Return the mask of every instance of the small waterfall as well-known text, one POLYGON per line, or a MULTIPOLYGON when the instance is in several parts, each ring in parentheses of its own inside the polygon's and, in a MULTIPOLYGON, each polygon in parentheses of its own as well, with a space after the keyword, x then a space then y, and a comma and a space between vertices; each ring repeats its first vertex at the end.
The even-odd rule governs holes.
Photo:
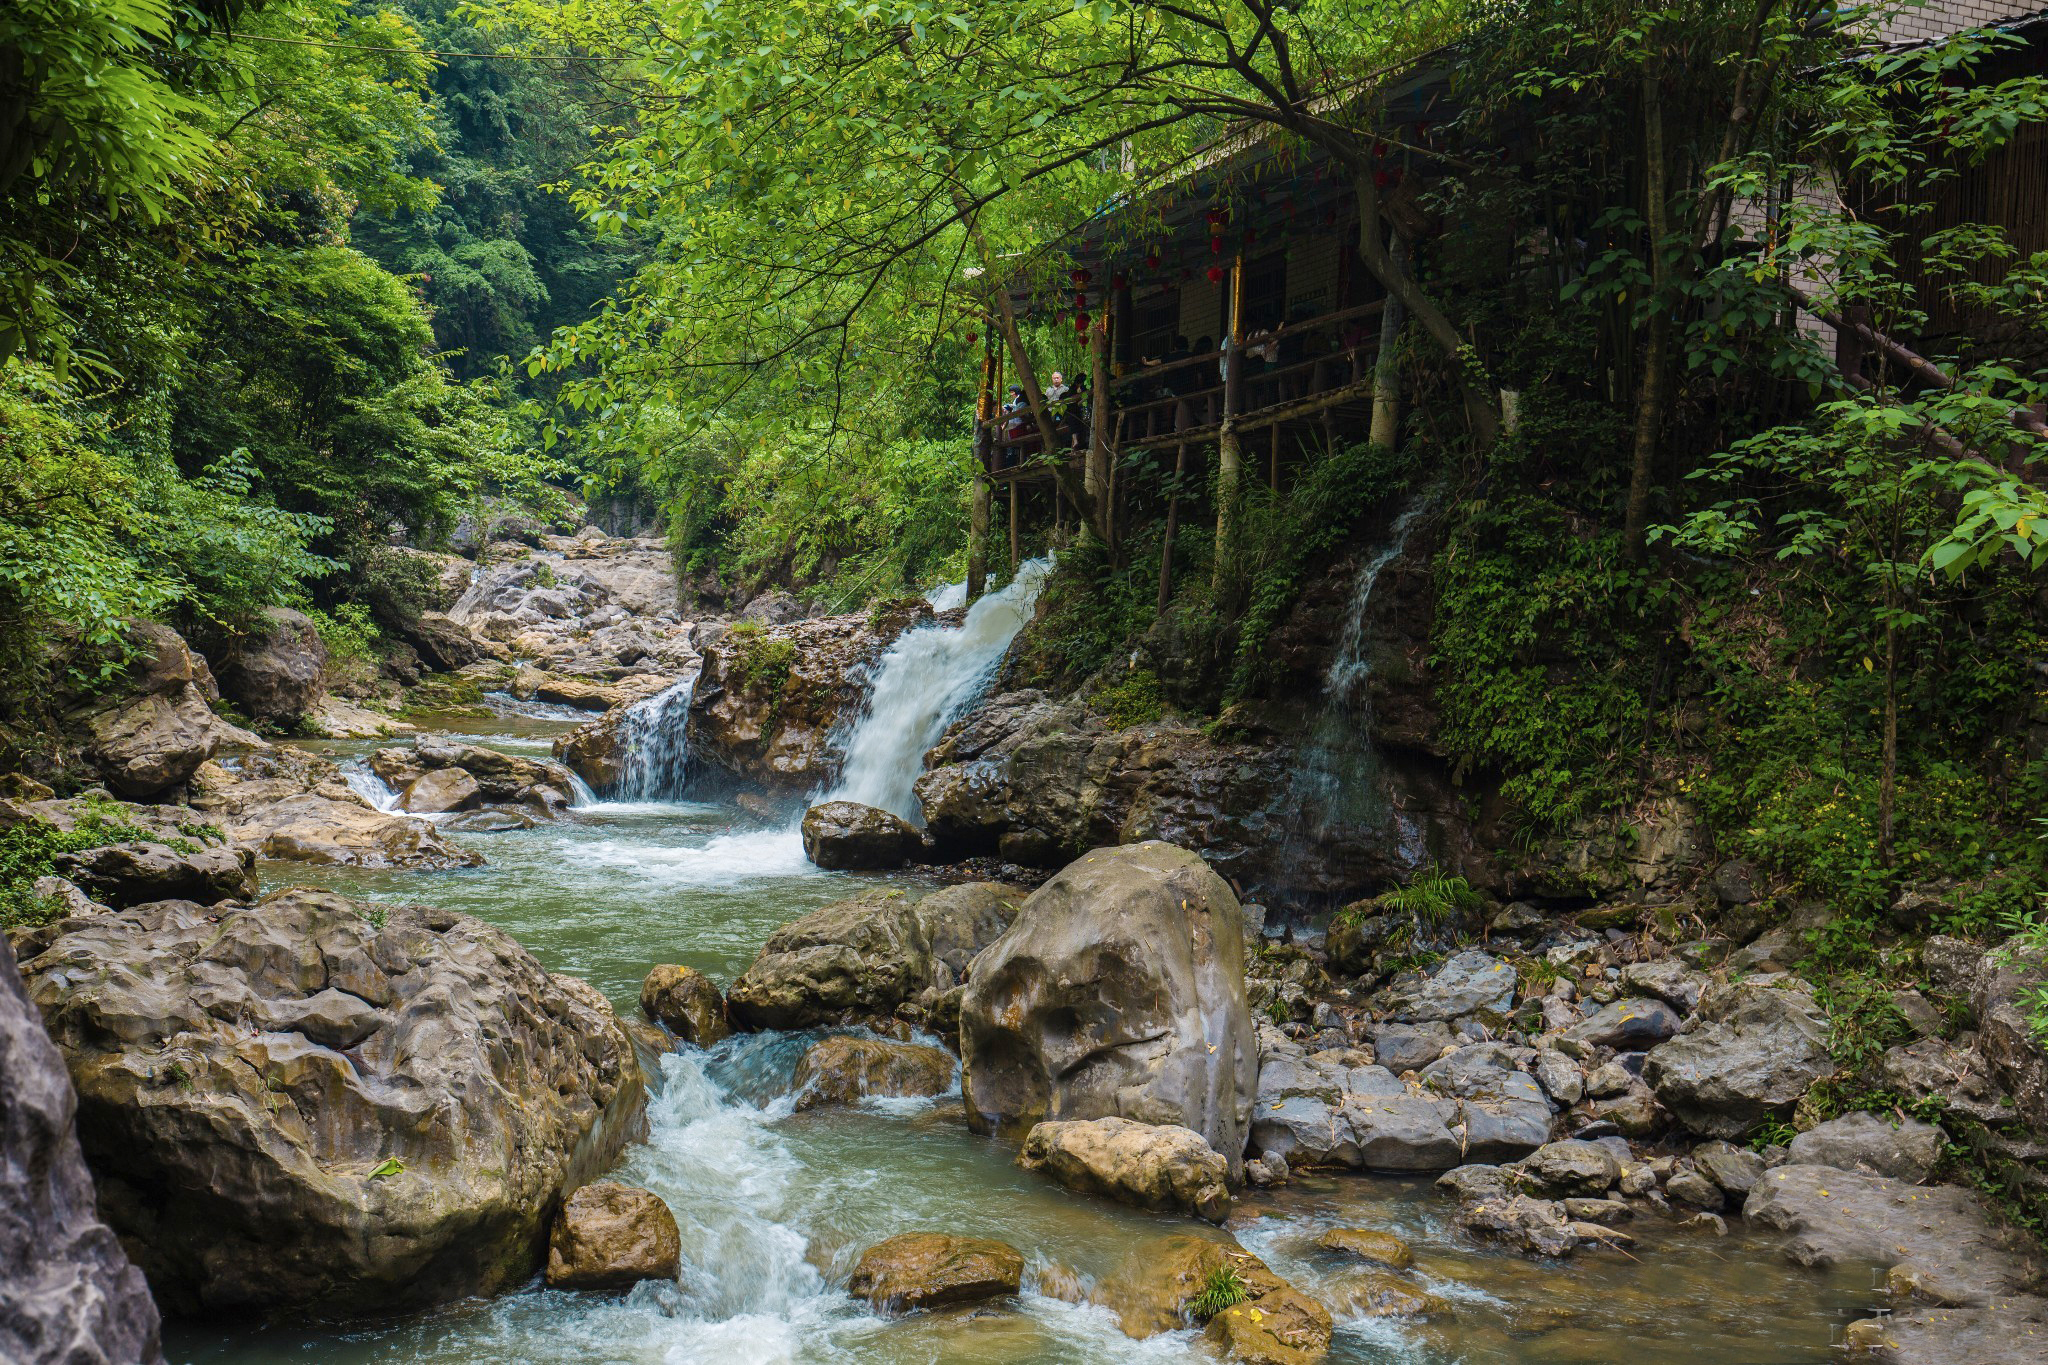
MULTIPOLYGON (((680 800, 687 776, 687 720, 698 674, 693 675, 630 706, 620 719, 618 730, 623 753, 622 774, 608 793, 615 798, 632 801, 680 800)), ((578 793, 578 804, 583 804, 582 793, 578 793)))
POLYGON ((380 812, 391 813, 397 810, 400 798, 369 766, 366 760, 357 758, 342 764, 341 773, 349 789, 380 812))
MULTIPOLYGON (((1411 534, 1429 509, 1420 499, 1401 512, 1389 529, 1386 542, 1368 559, 1354 578, 1344 624, 1334 653, 1325 673, 1324 705, 1304 753, 1304 765, 1294 780, 1305 830, 1319 839, 1339 835, 1347 828, 1383 825, 1388 815, 1373 738, 1370 691, 1371 655, 1365 635, 1373 597, 1382 571, 1404 552, 1411 534)), ((1404 848, 1413 838, 1403 836, 1398 841, 1404 848)))
POLYGON ((912 788, 923 769, 923 757, 954 721, 981 693, 1015 636, 1030 618, 1052 561, 1043 557, 1023 563, 1008 586, 973 603, 959 627, 928 625, 904 633, 879 660, 865 710, 851 732, 838 785, 822 799, 853 801, 884 809, 907 819, 920 819, 912 788))
POLYGON ((967 586, 965 580, 937 585, 925 594, 925 600, 935 612, 945 612, 964 606, 967 599, 967 586))

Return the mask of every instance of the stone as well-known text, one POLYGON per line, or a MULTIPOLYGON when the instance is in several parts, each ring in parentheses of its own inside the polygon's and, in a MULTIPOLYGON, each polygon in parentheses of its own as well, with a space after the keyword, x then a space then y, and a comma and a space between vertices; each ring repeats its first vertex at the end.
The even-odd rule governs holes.
POLYGON ((1435 1183, 1437 1187, 1466 1203, 1484 1199, 1511 1196, 1519 1190, 1516 1168, 1494 1165, 1468 1164, 1456 1167, 1440 1176, 1435 1183))
POLYGON ((1516 1167, 1522 1188, 1546 1197, 1601 1195, 1620 1178, 1620 1164, 1609 1150, 1599 1143, 1569 1139, 1547 1144, 1525 1158, 1516 1167))
POLYGON ((1014 1294, 1020 1290, 1024 1261, 1017 1249, 999 1241, 928 1232, 904 1233, 865 1249, 849 1278, 848 1291, 885 1312, 898 1313, 979 1301, 1014 1294))
POLYGON ((1608 1227, 1634 1218, 1634 1210, 1621 1199, 1573 1197, 1562 1200, 1566 1218, 1579 1222, 1588 1222, 1608 1227))
POLYGON ((100 1206, 168 1309, 183 1313, 292 1308, 326 1314, 389 1313, 506 1288, 540 1270, 548 1219, 561 1195, 602 1172, 644 1128, 644 1083, 629 1040, 603 996, 584 982, 550 974, 504 932, 465 916, 417 906, 363 908, 330 893, 295 887, 249 907, 215 908, 170 901, 71 923, 23 972, 79 1091, 79 1139, 100 1177, 100 1206))
POLYGON ((830 801, 808 808, 801 822, 801 836, 806 856, 818 867, 835 870, 885 870, 902 866, 923 851, 923 837, 912 825, 890 812, 851 801, 830 801))
POLYGON ((550 1288, 602 1292, 622 1292, 645 1280, 674 1280, 681 1271, 681 1235, 673 1214, 656 1194, 636 1187, 608 1182, 579 1187, 564 1203, 550 1233, 545 1278, 550 1288))
POLYGON ((1891 1119, 1857 1110, 1816 1126, 1792 1139, 1786 1159, 1788 1164, 1827 1166, 1893 1178, 1908 1184, 1920 1184, 1930 1177, 1942 1159, 1945 1138, 1938 1127, 1913 1118, 1891 1119))
POLYGON ((1459 1225, 1475 1235, 1498 1240, 1511 1247, 1540 1255, 1559 1257, 1571 1254, 1578 1245, 1580 1237, 1565 1218, 1561 1204, 1522 1195, 1483 1198, 1460 1207, 1455 1218, 1459 1225))
POLYGON ((1989 1066, 1979 1054, 1936 1037, 1888 1049, 1878 1064, 1884 1083, 1911 1100, 1939 1099, 1945 1112, 1987 1124, 2008 1123, 2015 1117, 2011 1099, 1989 1074, 1989 1066))
POLYGON ((1916 1035, 1923 1038, 1938 1036, 1946 1030, 1947 1022, 1940 1010, 1918 990, 1902 989, 1891 992, 1890 998, 1894 1007, 1916 1035))
POLYGON ((399 622, 399 632, 419 653, 428 664, 439 671, 452 672, 491 656, 492 647, 460 622, 442 612, 425 612, 415 619, 399 622))
POLYGON ((254 898, 259 887, 251 851, 214 847, 182 852, 160 843, 143 842, 108 845, 58 856, 53 862, 59 873, 98 902, 117 909, 162 900, 189 900, 209 905, 226 900, 254 898))
POLYGON ((292 727, 311 713, 322 694, 329 653, 311 620, 302 613, 285 607, 270 607, 260 614, 252 629, 234 634, 212 660, 212 672, 223 695, 254 720, 276 726, 292 727))
POLYGON ((1336 1228, 1325 1232, 1318 1240, 1318 1245, 1326 1249, 1343 1253, 1397 1270, 1408 1269, 1413 1261, 1413 1253, 1407 1243, 1393 1234, 1377 1230, 1353 1228, 1336 1228))
POLYGON ((479 800, 481 795, 480 785, 474 776, 461 768, 442 768, 425 773, 407 785, 402 794, 400 804, 408 812, 420 814, 444 813, 463 809, 479 800))
POLYGON ((190 778, 219 748, 225 728, 193 685, 188 684, 131 698, 116 697, 93 712, 86 721, 93 764, 108 786, 124 798, 145 799, 162 794, 190 778))
POLYGON ((1417 1024, 1383 1023, 1375 1026, 1370 1035, 1378 1063, 1396 1074, 1419 1069, 1438 1059, 1455 1042, 1451 1030, 1443 1022, 1433 1022, 1417 1024))
POLYGON ((866 1097, 933 1097, 953 1089, 956 1066, 953 1056, 941 1048, 926 1045, 841 1035, 814 1044, 801 1058, 792 1081, 798 1111, 830 1105, 851 1105, 866 1097))
MULTIPOLYGON (((1657 1134, 1669 1124, 1669 1116, 1648 1087, 1639 1082, 1633 1082, 1624 1092, 1606 1097, 1586 1100, 1574 1108, 1571 1116, 1589 1128, 1599 1127, 1601 1133, 1641 1138, 1657 1134)), ((1577 1136, 1594 1136, 1598 1135, 1580 1128, 1577 1136)))
POLYGON ((684 1042, 708 1049, 732 1033, 724 999, 715 984, 702 971, 684 965, 660 964, 651 969, 643 982, 639 999, 644 1012, 684 1042))
POLYGON ((76 1098, 63 1057, 47 1035, 4 937, 0 937, 0 1148, 0 1360, 41 1365, 162 1365, 159 1313, 143 1277, 97 1211, 94 1186, 74 1128, 76 1098))
POLYGON ((1209 1320, 1204 1336, 1229 1358, 1251 1365, 1312 1365, 1326 1357, 1335 1328, 1329 1311, 1318 1302, 1285 1284, 1251 1301, 1233 1305, 1209 1320))
POLYGON ((935 848, 946 857, 957 858, 994 853, 1009 823, 1007 809, 1010 793, 1007 775, 1002 765, 987 761, 973 761, 936 768, 920 776, 913 789, 935 848))
POLYGON ((1787 977, 1758 977, 1716 986, 1705 993, 1698 1008, 1702 1025, 1649 1051, 1642 1075, 1664 1107, 1693 1132, 1709 1137, 1741 1138, 1768 1120, 1785 1118, 1814 1082, 1832 1073, 1827 1020, 1808 990, 1787 977))
POLYGON ((1725 1197, 1723 1190, 1705 1175, 1693 1170, 1676 1171, 1665 1183, 1664 1188, 1666 1196, 1675 1203, 1709 1211, 1718 1211, 1724 1207, 1725 1197))
POLYGON ((929 940, 915 912, 915 901, 902 890, 874 891, 827 905, 772 933, 752 965, 727 990, 727 1006, 734 1023, 743 1028, 792 1030, 887 1016, 926 985, 930 972, 929 940))
POLYGON ((1273 1153, 1247 1159, 1244 1166, 1245 1180, 1251 1185, 1262 1188, 1275 1187, 1289 1183, 1290 1169, 1284 1157, 1277 1153, 1273 1153))
POLYGON ((1114 1117, 1083 1121, 1053 1121, 1036 1124, 1027 1136, 1016 1162, 1024 1171, 1043 1172, 1073 1189, 1156 1211, 1182 1212, 1221 1224, 1230 1213, 1229 1163, 1193 1130, 1173 1125, 1148 1125, 1114 1117))
POLYGON ((1260 1059, 1245 993, 1241 914, 1229 886, 1195 854, 1160 841, 1090 852, 1055 875, 1024 902, 1013 925, 975 960, 961 1005, 960 1026, 967 1116, 974 1131, 1018 1130, 1048 1119, 1115 1117, 1191 1128, 1240 1171, 1260 1059))
POLYGON ((1568 1107, 1578 1102, 1584 1094, 1585 1077, 1577 1062, 1559 1052, 1546 1050, 1539 1053, 1531 1066, 1532 1073, 1546 1094, 1556 1103, 1568 1107))
POLYGON ((232 819, 228 832, 239 845, 253 847, 261 858, 329 865, 446 869, 481 865, 483 858, 446 840, 431 822, 413 817, 380 812, 358 802, 310 793, 288 798, 232 819))
POLYGON ((931 987, 944 992, 965 983, 972 961, 1012 925, 1029 891, 1002 883, 981 881, 942 887, 920 898, 912 909, 929 948, 931 960, 931 987))
POLYGON ((1382 1066, 1350 1063, 1339 1054, 1304 1055, 1297 1046, 1269 1039, 1259 1072, 1259 1089, 1251 1111, 1250 1142, 1262 1154, 1281 1156, 1293 1165, 1334 1164, 1390 1172, 1447 1170, 1465 1161, 1464 1148, 1450 1126, 1459 1113, 1459 1102, 1409 1087, 1382 1066))
POLYGON ((1513 967, 1478 949, 1467 949, 1453 956, 1419 985, 1396 992, 1387 1011, 1390 1018, 1403 1022, 1450 1020, 1482 1010, 1504 1015, 1511 1010, 1518 977, 1513 967))
POLYGON ((1507 905, 1490 921, 1489 928, 1491 933, 1518 936, 1539 932, 1548 927, 1549 919, 1538 909, 1526 901, 1516 901, 1507 905))
POLYGON ((1717 866, 1711 878, 1711 886, 1717 901, 1725 907, 1750 905, 1758 899, 1759 876, 1753 864, 1741 859, 1730 859, 1717 866))
POLYGON ((1601 1065, 1585 1078, 1584 1093, 1588 1098, 1601 1099, 1626 1094, 1636 1084, 1636 1079, 1620 1062, 1610 1061, 1601 1065))
POLYGON ((1327 1291, 1345 1318, 1403 1318, 1447 1316, 1453 1311, 1448 1300, 1396 1275, 1382 1272, 1368 1272, 1339 1279, 1327 1291))
POLYGON ((1112 1310, 1126 1335, 1141 1339, 1196 1324, 1191 1305, 1211 1276, 1226 1267, 1237 1277, 1252 1302, 1286 1286, 1264 1263, 1225 1233, 1206 1230, 1200 1233, 1184 1232, 1138 1241, 1103 1286, 1102 1301, 1112 1310))
POLYGON ((1678 1032, 1682 1019, 1670 1006, 1659 1000, 1631 997, 1609 1004, 1568 1031, 1572 1037, 1593 1045, 1627 1051, 1637 1051, 1667 1040, 1678 1032))
POLYGON ((1689 1014, 1694 1010, 1711 979, 1705 974, 1688 968, 1683 962, 1673 959, 1663 959, 1658 961, 1631 963, 1622 968, 1621 983, 1629 990, 1664 1002, 1682 1015, 1689 1014))
POLYGON ((1765 1168, 1764 1160, 1754 1152, 1717 1141, 1702 1144, 1694 1150, 1692 1157, 1698 1170, 1728 1195, 1738 1200, 1746 1196, 1761 1177, 1765 1168))
POLYGON ((1515 1067, 1513 1055, 1499 1043, 1485 1043, 1462 1049, 1424 1068, 1420 1076, 1426 1087, 1459 1100, 1456 1124, 1460 1136, 1463 1159, 1482 1162, 1513 1160, 1534 1151, 1549 1140, 1553 1116, 1549 1102, 1535 1078, 1515 1067))

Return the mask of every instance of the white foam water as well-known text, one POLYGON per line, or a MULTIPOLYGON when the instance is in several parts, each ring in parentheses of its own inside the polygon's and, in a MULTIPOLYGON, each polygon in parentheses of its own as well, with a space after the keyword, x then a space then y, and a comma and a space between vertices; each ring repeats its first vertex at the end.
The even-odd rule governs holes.
POLYGON ((341 765, 341 773, 349 789, 380 812, 396 813, 400 796, 372 770, 364 759, 356 758, 341 765))
POLYGON ((628 801, 667 801, 681 799, 688 777, 688 717, 697 676, 693 674, 663 690, 629 706, 617 726, 623 752, 622 773, 608 795, 628 801))
POLYGON ((924 754, 941 738, 947 726, 979 697, 1014 638, 1029 620, 1053 561, 1048 557, 1025 562, 1007 586, 974 602, 960 626, 929 625, 908 631, 895 642, 878 663, 866 706, 850 735, 838 784, 821 799, 855 801, 916 821, 921 818, 912 788, 923 769, 924 754))

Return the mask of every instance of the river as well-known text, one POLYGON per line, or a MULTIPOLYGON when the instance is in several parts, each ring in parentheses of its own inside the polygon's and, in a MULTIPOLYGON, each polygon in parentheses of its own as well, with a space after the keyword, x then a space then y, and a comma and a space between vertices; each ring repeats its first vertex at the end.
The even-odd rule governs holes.
MULTIPOLYGON (((774 1362, 1143 1362, 1200 1358, 1192 1332, 1129 1340, 1109 1310, 1086 1302, 1152 1241, 1197 1226, 1083 1197, 1013 1167, 1013 1148, 968 1133, 957 1096, 793 1113, 788 1084, 812 1035, 768 1034, 667 1055, 650 1100, 651 1137, 629 1153, 616 1177, 658 1192, 681 1225, 685 1264, 678 1283, 645 1283, 620 1299, 527 1288, 403 1321, 330 1327, 303 1321, 171 1324, 168 1359, 210 1365, 567 1362, 740 1365, 774 1362), (890 1321, 839 1289, 862 1248, 893 1233, 926 1229, 1003 1238, 1027 1255, 1027 1289, 1013 1305, 890 1321)), ((1415 1248, 1417 1280, 1456 1305, 1450 1320, 1406 1322, 1339 1315, 1334 1362, 1630 1362, 1634 1365, 1754 1365, 1827 1360, 1840 1327, 1882 1301, 1868 1272, 1810 1272, 1786 1263, 1774 1238, 1731 1225, 1727 1236, 1639 1218, 1634 1252, 1592 1251, 1558 1264, 1477 1247, 1448 1223, 1452 1205, 1425 1181, 1348 1175, 1301 1177, 1279 1191, 1246 1193, 1230 1228, 1280 1274, 1331 1302, 1347 1268, 1314 1246, 1322 1230, 1351 1225, 1393 1230, 1415 1248)), ((266 887, 311 882, 370 899, 428 901, 502 925, 551 969, 591 980, 624 1011, 636 1009, 640 979, 657 962, 687 963, 729 983, 777 926, 857 889, 915 880, 818 871, 805 860, 795 831, 760 827, 730 805, 677 801, 591 802, 555 824, 465 838, 489 857, 488 866, 449 873, 266 865, 266 887)), ((493 721, 451 721, 460 737, 516 753, 541 754, 573 718, 510 712, 493 721)), ((344 758, 371 745, 321 745, 344 758)))

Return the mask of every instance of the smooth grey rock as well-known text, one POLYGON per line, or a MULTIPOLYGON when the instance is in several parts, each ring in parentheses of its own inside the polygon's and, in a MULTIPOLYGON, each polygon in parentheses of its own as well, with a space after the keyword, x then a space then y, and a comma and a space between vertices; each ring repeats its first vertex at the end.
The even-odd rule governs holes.
POLYGON ((1698 1171, 1681 1170, 1674 1173, 1665 1183, 1665 1193, 1673 1202, 1708 1211, 1718 1211, 1724 1207, 1726 1197, 1720 1187, 1698 1171))
POLYGON ((1730 1196, 1740 1198, 1747 1195, 1765 1170, 1764 1160, 1754 1152, 1717 1141, 1699 1145, 1692 1154, 1696 1168, 1730 1196))
POLYGON ((1795 1137, 1789 1147, 1786 1164, 1828 1166, 1888 1177, 1913 1185, 1926 1181, 1940 1162, 1945 1138, 1939 1128, 1912 1118, 1895 1121, 1860 1110, 1831 1120, 1795 1137))
POLYGON ((1456 1124, 1463 1129, 1463 1158, 1482 1162, 1514 1160, 1548 1142, 1554 1113, 1535 1077, 1516 1068, 1508 1049, 1492 1043, 1465 1048, 1430 1065, 1421 1074, 1424 1085, 1460 1101, 1456 1124))
POLYGON ((1620 1178, 1621 1167, 1612 1153, 1600 1143, 1570 1139, 1546 1144, 1522 1160, 1516 1168, 1521 1186, 1546 1197, 1601 1195, 1620 1178))
POLYGON ((0 936, 0 1121, 0 1360, 39 1365, 160 1365, 159 1314, 143 1278, 96 1210, 94 1186, 73 1127, 76 1099, 65 1063, 28 996, 5 938, 0 936))
POLYGON ((1663 1001, 1683 1015, 1691 1014, 1711 980, 1705 973, 1694 971, 1675 958, 1658 961, 1627 964, 1622 969, 1621 984, 1636 993, 1663 1001))
POLYGON ((1576 1103, 1583 1097, 1585 1076, 1578 1064, 1560 1052, 1545 1050, 1538 1054, 1531 1068, 1535 1077, 1547 1095, 1558 1104, 1568 1107, 1576 1103))
POLYGON ((1630 997, 1605 1006, 1595 1014, 1568 1031, 1575 1038, 1594 1045, 1635 1051, 1662 1042, 1677 1034, 1682 1020, 1671 1007, 1659 1000, 1630 997))
POLYGON ((1402 1022, 1449 1020, 1482 1010, 1504 1015, 1511 1009, 1518 978, 1513 967, 1478 949, 1467 949, 1453 956, 1423 982, 1395 994, 1388 1011, 1389 1017, 1402 1022))
POLYGON ((1378 1062, 1396 1074, 1420 1069, 1438 1059, 1454 1040, 1450 1029, 1442 1023, 1433 1021, 1419 1024, 1383 1023, 1375 1026, 1370 1035, 1378 1062))
POLYGON ((1343 1064, 1341 1053, 1304 1056, 1297 1048, 1285 1047, 1263 1055, 1257 1096, 1251 1111, 1251 1144, 1263 1153, 1282 1155, 1292 1164, 1335 1164, 1382 1171, 1447 1170, 1464 1160, 1460 1142, 1450 1127, 1460 1111, 1457 1101, 1413 1093, 1384 1066, 1343 1064))

